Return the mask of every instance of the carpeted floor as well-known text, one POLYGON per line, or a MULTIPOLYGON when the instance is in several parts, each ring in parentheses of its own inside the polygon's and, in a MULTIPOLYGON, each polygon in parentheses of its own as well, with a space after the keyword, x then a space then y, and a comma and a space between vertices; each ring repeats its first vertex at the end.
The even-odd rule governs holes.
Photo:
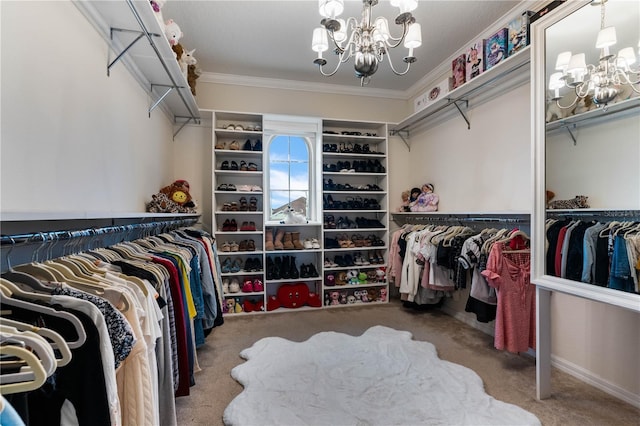
MULTIPOLYGON (((222 425, 222 413, 227 406, 243 389, 230 375, 231 369, 244 361, 238 354, 263 337, 277 336, 296 341, 303 341, 320 331, 335 331, 357 336, 372 326, 379 325, 411 332, 414 339, 427 341, 435 345, 440 358, 471 368, 482 378, 487 393, 499 400, 519 406, 537 416, 543 424, 569 426, 640 425, 640 410, 578 380, 562 372, 554 370, 552 378, 553 396, 543 401, 536 400, 535 363, 533 358, 494 350, 492 337, 461 322, 437 310, 419 311, 404 308, 398 301, 386 305, 368 306, 227 318, 223 326, 214 330, 204 347, 198 350, 198 361, 202 370, 196 374, 196 385, 192 387, 190 396, 178 398, 176 403, 179 426, 222 425)), ((398 404, 402 401, 389 401, 389 404, 398 404)))

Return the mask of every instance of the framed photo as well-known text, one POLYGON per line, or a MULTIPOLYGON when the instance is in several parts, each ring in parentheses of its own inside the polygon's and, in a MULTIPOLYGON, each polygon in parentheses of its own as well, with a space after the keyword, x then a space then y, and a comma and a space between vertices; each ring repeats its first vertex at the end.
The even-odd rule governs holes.
POLYGON ((445 97, 449 90, 449 78, 443 80, 438 84, 432 88, 427 91, 427 104, 435 102, 445 97))
POLYGON ((503 28, 490 37, 484 40, 484 45, 483 47, 484 51, 485 71, 490 69, 505 59, 506 59, 508 52, 508 28, 503 28))
POLYGON ((466 53, 463 53, 452 61, 452 78, 450 88, 451 91, 463 85, 466 81, 466 53))
POLYGON ((475 77, 479 75, 484 71, 483 48, 483 39, 479 39, 466 49, 466 80, 469 81, 475 77))
POLYGON ((507 57, 511 56, 521 50, 529 44, 529 34, 530 24, 529 26, 530 17, 533 12, 525 11, 523 14, 513 19, 508 25, 508 42, 507 57))

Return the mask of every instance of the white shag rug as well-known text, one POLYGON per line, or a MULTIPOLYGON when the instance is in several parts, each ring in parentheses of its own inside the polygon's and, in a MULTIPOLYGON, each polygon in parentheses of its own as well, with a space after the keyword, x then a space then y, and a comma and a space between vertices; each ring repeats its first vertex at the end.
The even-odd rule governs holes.
POLYGON ((431 343, 412 340, 411 333, 380 326, 374 326, 358 337, 335 332, 321 332, 300 343, 276 337, 263 338, 239 355, 248 361, 232 369, 231 376, 244 386, 244 390, 226 407, 223 420, 225 424, 246 426, 261 425, 295 426, 302 425, 484 425, 540 425, 538 417, 518 407, 495 399, 484 392, 482 380, 475 372, 467 368, 438 358, 435 347, 431 343))

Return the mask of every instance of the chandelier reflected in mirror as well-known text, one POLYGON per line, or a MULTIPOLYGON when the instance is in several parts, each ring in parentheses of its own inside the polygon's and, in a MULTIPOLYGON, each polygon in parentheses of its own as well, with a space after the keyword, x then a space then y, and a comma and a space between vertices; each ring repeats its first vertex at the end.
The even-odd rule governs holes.
MULTIPOLYGON (((640 94, 640 69, 636 64, 636 56, 632 47, 626 47, 620 50, 617 55, 610 53, 610 47, 617 43, 616 30, 614 26, 605 27, 605 4, 608 0, 594 0, 589 4, 601 7, 601 24, 596 41, 595 48, 600 49, 599 64, 586 64, 585 53, 573 53, 569 51, 562 52, 558 55, 555 66, 556 72, 550 75, 549 88, 554 94, 552 100, 561 108, 572 108, 578 101, 587 97, 591 97, 594 104, 599 107, 604 107, 615 99, 618 94, 627 87, 640 94), (567 87, 575 91, 576 97, 570 105, 561 105, 560 89, 567 87)), ((637 48, 640 55, 640 41, 637 48)))
POLYGON ((338 18, 344 10, 344 0, 319 0, 319 12, 322 17, 321 26, 314 29, 312 41, 312 50, 319 54, 314 61, 322 75, 331 76, 335 74, 343 63, 347 62, 353 57, 356 77, 360 79, 361 86, 368 84, 372 75, 376 72, 380 63, 387 57, 391 70, 397 75, 405 75, 409 70, 412 63, 416 61, 413 51, 422 44, 420 24, 416 23, 411 12, 416 9, 418 4, 418 0, 390 0, 391 5, 399 8, 400 12, 395 19, 395 23, 402 27, 402 34, 398 37, 392 37, 387 19, 383 17, 378 17, 372 21, 372 7, 378 4, 378 0, 362 0, 362 11, 360 23, 353 16, 346 19, 338 18), (389 54, 390 49, 396 48, 402 44, 408 49, 408 54, 403 59, 407 67, 402 71, 396 70, 389 54), (328 50, 331 39, 331 47, 337 56, 338 63, 333 71, 325 72, 324 67, 328 61, 322 57, 323 53, 328 50))

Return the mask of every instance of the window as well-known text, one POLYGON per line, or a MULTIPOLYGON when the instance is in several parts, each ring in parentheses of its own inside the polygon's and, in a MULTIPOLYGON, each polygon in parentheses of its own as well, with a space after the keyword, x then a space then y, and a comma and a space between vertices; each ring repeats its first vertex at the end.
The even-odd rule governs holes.
POLYGON ((284 219, 286 211, 289 207, 308 218, 310 194, 312 182, 310 178, 310 154, 312 145, 306 137, 279 135, 270 140, 268 149, 269 179, 268 197, 269 203, 269 221, 280 221, 284 219))
POLYGON ((265 152, 264 163, 265 186, 264 191, 265 221, 275 223, 282 221, 289 207, 306 217, 310 223, 320 223, 322 201, 322 123, 320 119, 314 118, 294 116, 264 115, 263 120, 263 148, 265 152))

